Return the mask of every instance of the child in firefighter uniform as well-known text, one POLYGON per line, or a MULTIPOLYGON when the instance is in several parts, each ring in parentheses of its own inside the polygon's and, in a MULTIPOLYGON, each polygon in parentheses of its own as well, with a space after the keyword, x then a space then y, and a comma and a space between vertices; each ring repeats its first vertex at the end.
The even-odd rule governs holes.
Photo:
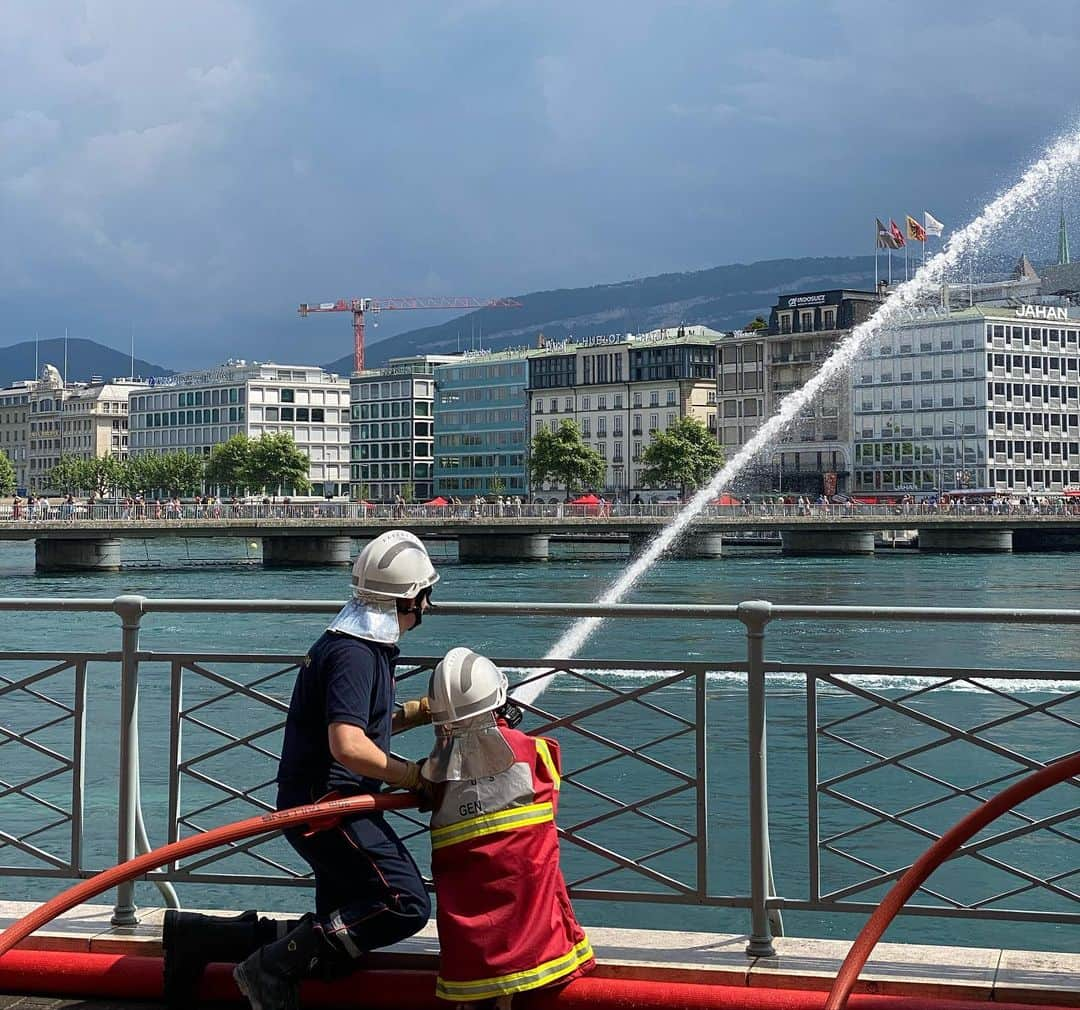
POLYGON ((590 970, 595 964, 589 940, 574 916, 561 870, 555 820, 561 781, 558 745, 552 740, 525 735, 507 722, 507 678, 491 661, 465 648, 454 648, 434 669, 428 694, 436 743, 421 772, 435 788, 431 825, 432 867, 437 903, 437 922, 441 954, 436 996, 459 1004, 495 1000, 500 1007, 508 1007, 512 994, 566 982, 590 970))

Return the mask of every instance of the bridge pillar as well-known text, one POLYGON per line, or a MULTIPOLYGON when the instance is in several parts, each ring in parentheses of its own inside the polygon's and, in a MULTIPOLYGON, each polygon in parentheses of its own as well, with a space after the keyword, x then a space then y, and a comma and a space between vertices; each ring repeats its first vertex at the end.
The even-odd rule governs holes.
POLYGON ((463 563, 514 562, 521 561, 544 561, 549 559, 549 536, 545 534, 516 534, 499 532, 491 534, 459 534, 458 539, 458 559, 463 563))
POLYGON ((81 572, 118 571, 121 566, 120 556, 121 540, 116 538, 57 539, 38 537, 35 541, 35 567, 38 572, 81 572))
POLYGON ((869 530, 822 529, 783 529, 781 533, 782 554, 800 556, 827 555, 864 555, 873 554, 875 550, 874 532, 869 530))
POLYGON ((1013 550, 1017 552, 1071 551, 1080 551, 1080 529, 1048 529, 1028 528, 1013 530, 1013 550))
MULTIPOLYGON (((713 559, 722 557, 722 534, 717 532, 703 532, 699 533, 689 533, 679 539, 674 547, 667 553, 669 557, 689 560, 698 559, 713 559)), ((630 557, 635 558, 641 555, 661 530, 657 529, 647 532, 629 532, 630 557)))
POLYGON ((997 553, 1013 551, 1013 534, 1012 530, 992 529, 952 529, 922 528, 918 530, 919 536, 918 544, 920 552, 992 552, 997 553))
POLYGON ((262 538, 263 567, 295 567, 348 565, 351 560, 351 538, 346 536, 276 536, 262 538))

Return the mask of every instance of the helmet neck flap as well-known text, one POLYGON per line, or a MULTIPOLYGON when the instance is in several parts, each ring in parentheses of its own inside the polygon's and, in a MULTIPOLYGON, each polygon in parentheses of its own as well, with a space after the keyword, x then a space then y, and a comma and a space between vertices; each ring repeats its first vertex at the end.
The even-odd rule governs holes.
POLYGON ((496 776, 512 767, 515 762, 513 751, 499 729, 494 712, 486 712, 470 718, 435 726, 435 744, 423 767, 424 777, 434 783, 464 781, 496 776))

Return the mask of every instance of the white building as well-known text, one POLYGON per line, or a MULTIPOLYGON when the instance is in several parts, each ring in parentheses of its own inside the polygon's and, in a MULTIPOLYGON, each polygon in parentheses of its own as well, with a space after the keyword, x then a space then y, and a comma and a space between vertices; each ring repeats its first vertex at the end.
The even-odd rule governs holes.
POLYGON ((348 487, 348 380, 314 366, 235 361, 213 369, 151 379, 151 389, 130 398, 130 450, 133 455, 187 451, 209 456, 214 446, 240 433, 256 439, 264 433, 288 433, 310 460, 309 479, 316 493, 345 494, 348 487))
POLYGON ((354 373, 351 378, 351 499, 391 502, 399 495, 410 501, 427 501, 433 496, 435 371, 436 366, 461 360, 455 356, 439 355, 421 355, 390 360, 386 367, 354 373))
POLYGON ((1016 307, 975 306, 961 310, 933 309, 915 310, 907 323, 879 335, 853 370, 855 492, 903 492, 985 487, 1003 492, 1058 492, 1080 480, 1080 309, 1056 305, 1029 304, 1016 307))
MULTIPOLYGON (((593 489, 624 499, 640 494, 645 501, 666 496, 676 489, 647 487, 644 481, 642 455, 652 437, 684 417, 694 417, 716 433, 717 347, 725 334, 700 325, 650 331, 645 334, 600 336, 548 343, 542 351, 529 351, 528 409, 530 420, 530 441, 545 424, 554 432, 564 418, 577 422, 584 440, 608 462, 604 488, 593 489)), ((557 496, 566 489, 532 486, 533 496, 557 496)))

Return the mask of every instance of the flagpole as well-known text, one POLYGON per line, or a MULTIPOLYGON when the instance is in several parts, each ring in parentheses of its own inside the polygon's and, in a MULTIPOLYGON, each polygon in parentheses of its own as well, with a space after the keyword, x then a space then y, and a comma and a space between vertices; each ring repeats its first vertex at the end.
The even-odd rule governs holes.
POLYGON ((875 223, 875 254, 875 283, 874 288, 876 294, 879 287, 879 263, 880 235, 875 223))

